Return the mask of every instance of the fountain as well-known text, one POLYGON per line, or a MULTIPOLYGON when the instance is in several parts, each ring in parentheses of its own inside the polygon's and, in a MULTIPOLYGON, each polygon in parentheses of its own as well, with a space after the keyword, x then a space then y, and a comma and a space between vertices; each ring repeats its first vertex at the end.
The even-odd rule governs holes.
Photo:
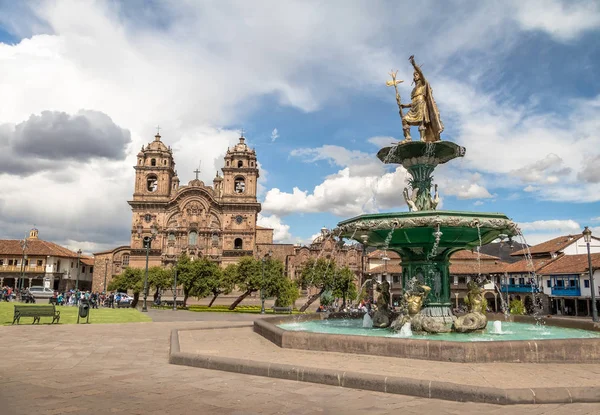
MULTIPOLYGON (((465 155, 466 149, 450 141, 442 141, 440 136, 443 129, 429 83, 425 79, 419 67, 411 57, 415 72, 415 87, 413 91, 411 104, 402 104, 396 87, 396 96, 403 125, 405 139, 397 144, 380 150, 376 156, 385 164, 401 164, 410 173, 409 188, 404 188, 403 194, 410 212, 374 214, 363 215, 340 222, 334 231, 343 237, 352 239, 357 233, 361 235, 362 243, 375 247, 395 251, 401 256, 403 269, 402 282, 405 294, 404 299, 411 304, 413 313, 399 316, 400 321, 394 325, 399 330, 409 318, 413 331, 435 333, 454 331, 463 332, 482 330, 488 321, 480 308, 483 298, 481 291, 482 281, 473 282, 469 290, 469 297, 472 301, 469 307, 469 314, 458 319, 453 315, 450 296, 449 263, 450 255, 460 250, 477 248, 496 239, 501 235, 511 237, 519 233, 516 224, 503 214, 447 211, 438 211, 439 196, 437 184, 433 185, 433 172, 437 166, 465 155), (410 135, 410 125, 418 125, 421 141, 413 141, 410 135), (408 282, 413 279, 417 281, 412 289, 408 287, 408 282), (406 115, 402 115, 402 108, 411 107, 406 115), (432 184, 434 189, 433 197, 431 193, 432 184)), ((395 87, 399 82, 392 72, 392 80, 387 84, 395 87)))
POLYGON ((409 104, 401 104, 395 71, 387 85, 395 87, 405 140, 378 151, 377 156, 384 164, 401 164, 411 174, 403 193, 409 212, 366 214, 342 221, 329 233, 339 238, 354 240, 368 246, 397 252, 401 256, 403 296, 397 309, 390 306, 389 282, 385 279, 376 284, 377 302, 374 313, 324 313, 262 319, 254 321, 254 331, 282 347, 457 362, 572 362, 577 361, 600 362, 600 325, 587 321, 544 318, 538 313, 533 316, 509 316, 507 304, 503 302, 504 322, 488 322, 482 288, 485 283, 479 270, 478 277, 468 283, 467 303, 468 313, 458 316, 453 315, 450 292, 449 257, 459 250, 477 250, 479 265, 480 247, 497 239, 511 241, 514 236, 522 236, 516 224, 504 214, 439 210, 439 187, 432 181, 436 166, 466 155, 466 149, 450 141, 441 141, 443 128, 430 86, 412 57, 415 84, 409 104), (412 141, 410 125, 419 127, 420 141, 412 141), (403 108, 411 108, 407 114, 402 113, 403 108))

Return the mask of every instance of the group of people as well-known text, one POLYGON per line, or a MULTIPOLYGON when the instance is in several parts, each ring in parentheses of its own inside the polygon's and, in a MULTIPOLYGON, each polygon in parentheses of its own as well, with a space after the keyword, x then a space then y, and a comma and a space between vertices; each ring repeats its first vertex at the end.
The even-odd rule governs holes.
POLYGON ((12 288, 8 286, 3 286, 0 292, 0 301, 7 301, 5 302, 11 301, 14 297, 13 289, 12 288))
MULTIPOLYGON (((55 291, 53 296, 50 301, 51 302, 61 306, 78 306, 82 300, 88 301, 91 308, 97 308, 101 305, 110 308, 114 308, 124 300, 129 301, 120 293, 111 292, 109 293, 78 290, 71 289, 63 292, 55 291)), ((9 286, 4 286, 0 291, 0 301, 11 301, 20 300, 29 303, 36 303, 36 297, 30 293, 28 289, 20 290, 14 290, 9 286)))

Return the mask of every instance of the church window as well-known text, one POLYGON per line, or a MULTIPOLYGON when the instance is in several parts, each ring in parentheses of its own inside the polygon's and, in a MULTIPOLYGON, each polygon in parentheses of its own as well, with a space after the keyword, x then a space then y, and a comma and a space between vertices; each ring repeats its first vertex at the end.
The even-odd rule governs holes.
POLYGON ((254 167, 254 162, 250 162, 250 166, 253 167, 254 167))
POLYGON ((244 193, 245 191, 245 181, 243 177, 237 177, 235 180, 234 189, 236 193, 244 193))
POLYGON ((169 241, 175 241, 176 238, 174 233, 170 232, 172 233, 169 233, 168 238, 169 241))
POLYGON ((163 160, 163 165, 167 165, 167 160, 163 160))
POLYGON ((192 246, 198 245, 197 244, 197 234, 195 231, 191 231, 189 234, 188 240, 188 244, 192 246))
POLYGON ((154 159, 151 159, 151 166, 156 166, 156 159, 152 158, 154 159))
POLYGON ((150 192, 155 192, 157 189, 158 185, 158 181, 156 176, 154 175, 149 175, 147 179, 147 190, 150 192))
POLYGON ((244 161, 240 160, 238 162, 238 168, 244 167, 243 166, 243 162, 244 161))
POLYGON ((122 256, 122 265, 124 266, 128 266, 129 264, 130 256, 126 254, 122 256))
POLYGON ((212 236, 212 246, 218 246, 219 242, 219 238, 217 234, 215 232, 212 236))
POLYGON ((234 241, 234 249, 239 250, 241 250, 243 247, 243 242, 241 238, 236 238, 234 241))
POLYGON ((229 167, 230 164, 228 160, 226 163, 227 168, 228 167, 229 167))

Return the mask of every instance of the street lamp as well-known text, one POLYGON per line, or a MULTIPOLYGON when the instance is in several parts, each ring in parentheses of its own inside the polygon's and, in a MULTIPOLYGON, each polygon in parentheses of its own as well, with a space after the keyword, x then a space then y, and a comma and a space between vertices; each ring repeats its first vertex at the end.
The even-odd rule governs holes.
POLYGON ((106 294, 107 278, 107 272, 109 259, 107 258, 104 259, 105 265, 105 269, 104 282, 103 293, 106 294))
POLYGON ((79 281, 81 268, 80 263, 80 258, 82 253, 81 249, 78 249, 77 254, 78 255, 77 258, 78 259, 77 266, 77 273, 75 289, 77 292, 78 288, 78 283, 79 281))
POLYGON ((25 238, 19 242, 22 249, 21 273, 21 281, 17 284, 15 284, 15 288, 17 288, 22 289, 24 285, 24 263, 26 258, 25 251, 27 249, 28 243, 26 238, 25 238))
POLYGON ((592 238, 592 233, 590 229, 586 226, 583 231, 583 236, 587 246, 588 262, 589 274, 591 291, 592 309, 592 318, 594 322, 598 322, 598 312, 596 304, 595 293, 595 286, 593 274, 591 254, 590 250, 590 246, 592 238))
MULTIPOLYGON (((157 237, 158 231, 158 227, 155 222, 151 227, 151 236, 145 236, 143 239, 143 246, 146 251, 146 260, 145 271, 144 286, 143 301, 142 312, 147 312, 148 280, 148 273, 149 251, 151 246, 151 242, 157 237)), ((140 223, 137 228, 138 237, 141 237, 143 231, 143 227, 140 223)))
POLYGON ((177 268, 175 265, 174 270, 174 274, 173 293, 173 311, 177 311, 177 268))
POLYGON ((264 273, 265 263, 267 258, 271 256, 271 251, 269 251, 262 259, 262 273, 261 290, 261 294, 260 292, 261 298, 261 310, 260 314, 265 314, 265 306, 264 285, 264 280, 265 278, 264 273))

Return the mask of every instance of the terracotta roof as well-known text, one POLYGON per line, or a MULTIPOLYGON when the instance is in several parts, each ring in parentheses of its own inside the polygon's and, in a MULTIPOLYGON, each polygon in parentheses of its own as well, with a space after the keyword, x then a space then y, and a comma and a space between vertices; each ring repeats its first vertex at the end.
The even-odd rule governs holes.
POLYGON ((94 264, 94 258, 88 257, 81 257, 80 262, 86 265, 93 266, 94 264))
MULTIPOLYGON (((558 237, 530 247, 528 251, 532 254, 542 254, 544 253, 549 254, 560 251, 567 247, 569 245, 575 242, 583 236, 581 233, 576 235, 566 235, 558 237)), ((523 249, 518 251, 511 254, 511 256, 521 256, 527 254, 527 249, 523 249)))
MULTIPOLYGON (((565 274, 578 274, 588 272, 588 254, 580 254, 578 255, 564 255, 547 265, 538 271, 538 274, 546 275, 565 274)), ((600 253, 591 254, 592 260, 592 269, 596 269, 600 268, 600 253)))
POLYGON ((368 254, 369 259, 370 258, 380 258, 384 256, 386 254, 388 258, 393 259, 400 259, 400 257, 398 253, 394 251, 386 250, 388 251, 380 250, 376 250, 368 254))
POLYGON ((455 275, 465 274, 469 275, 486 274, 496 274, 503 273, 505 268, 507 264, 502 262, 494 263, 490 263, 490 261, 482 262, 480 266, 475 262, 466 264, 462 263, 460 264, 456 264, 450 263, 450 274, 455 275))
POLYGON ((386 269, 386 265, 381 265, 374 268, 365 272, 368 274, 380 274, 386 272, 389 274, 400 274, 402 273, 402 269, 401 265, 395 265, 388 264, 386 269))
MULTIPOLYGON (((473 252, 469 250, 461 250, 451 255, 450 257, 451 261, 452 259, 459 260, 457 259, 464 260, 477 260, 478 256, 477 252, 475 251, 473 252)), ((479 254, 480 259, 491 260, 493 259, 498 261, 499 257, 486 254, 482 253, 479 254)))
POLYGON ((533 270, 527 259, 523 259, 514 263, 505 265, 503 270, 508 273, 525 273, 535 271, 537 274, 541 268, 551 263, 558 258, 532 258, 533 266, 533 270))
MULTIPOLYGON (((25 251, 25 254, 33 256, 50 256, 75 258, 77 257, 77 253, 52 242, 40 240, 41 239, 28 239, 27 242, 28 245, 25 251)), ((20 240, 0 240, 0 255, 16 255, 20 256, 24 253, 20 244, 20 240)))

